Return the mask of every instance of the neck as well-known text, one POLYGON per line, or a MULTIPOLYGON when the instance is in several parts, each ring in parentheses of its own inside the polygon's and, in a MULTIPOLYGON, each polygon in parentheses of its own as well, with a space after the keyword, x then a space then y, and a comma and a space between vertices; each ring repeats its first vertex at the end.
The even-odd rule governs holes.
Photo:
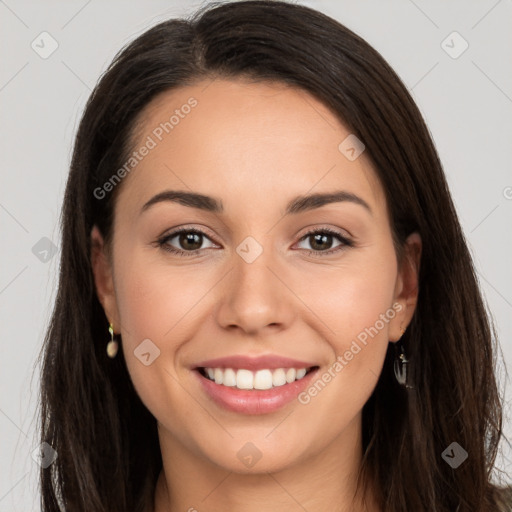
POLYGON ((157 482, 155 494, 155 512, 173 512, 177 511, 208 512, 227 510, 234 512, 264 512, 276 510, 276 505, 283 512, 295 512, 300 509, 315 512, 333 511, 338 512, 379 512, 373 489, 370 485, 366 493, 356 493, 356 480, 362 456, 360 417, 335 440, 314 456, 279 470, 248 474, 229 471, 193 454, 174 438, 159 424, 159 436, 163 459, 163 467, 157 482))

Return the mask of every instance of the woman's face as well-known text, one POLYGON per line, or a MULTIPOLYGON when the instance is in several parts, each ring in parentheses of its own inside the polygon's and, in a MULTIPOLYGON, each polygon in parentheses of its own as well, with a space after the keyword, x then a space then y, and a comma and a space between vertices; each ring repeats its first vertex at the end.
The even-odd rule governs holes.
MULTIPOLYGON (((286 468, 327 451, 342 438, 357 447, 362 409, 377 383, 389 341, 396 341, 410 320, 415 306, 417 264, 399 267, 394 249, 384 193, 367 156, 349 132, 325 106, 305 92, 281 85, 217 79, 162 94, 144 111, 133 149, 138 153, 127 164, 115 208, 112 267, 106 258, 94 256, 94 265, 98 294, 108 316, 121 336, 124 357, 136 390, 159 424, 162 442, 177 452, 236 472, 269 471, 286 468), (184 194, 180 200, 172 200, 172 191, 184 194)), ((412 235, 409 248, 418 262, 420 240, 412 235)), ((94 228, 92 236, 101 245, 101 234, 94 228)))

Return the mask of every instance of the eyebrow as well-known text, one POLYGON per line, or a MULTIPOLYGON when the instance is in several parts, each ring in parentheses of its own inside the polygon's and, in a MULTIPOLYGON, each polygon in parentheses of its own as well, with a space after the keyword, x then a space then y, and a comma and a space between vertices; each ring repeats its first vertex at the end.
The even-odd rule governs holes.
MULTIPOLYGON (((362 206, 373 216, 372 210, 367 202, 358 196, 350 192, 341 190, 328 193, 317 193, 308 195, 298 196, 288 203, 285 211, 285 215, 296 214, 319 208, 325 205, 342 202, 350 202, 362 206)), ((216 198, 193 192, 166 190, 156 195, 144 204, 141 210, 141 214, 155 204, 163 202, 175 202, 188 207, 194 208, 213 213, 223 213, 224 210, 222 201, 216 198)))

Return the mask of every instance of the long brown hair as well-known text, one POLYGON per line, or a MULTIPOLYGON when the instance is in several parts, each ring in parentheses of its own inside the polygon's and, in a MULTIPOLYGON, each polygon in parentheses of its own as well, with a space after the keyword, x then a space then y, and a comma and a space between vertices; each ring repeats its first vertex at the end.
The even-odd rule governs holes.
POLYGON ((158 93, 206 79, 238 77, 282 82, 307 91, 325 104, 365 145, 386 194, 398 256, 406 237, 415 230, 421 235, 423 247, 417 309, 403 340, 410 362, 410 378, 415 390, 405 390, 397 384, 392 371, 393 355, 390 348, 376 388, 363 410, 363 462, 358 481, 366 483, 371 479, 379 494, 383 512, 471 512, 505 510, 505 491, 490 482, 502 430, 502 409, 496 375, 497 341, 477 281, 473 265, 435 147, 419 111, 402 82, 378 52, 350 30, 329 17, 304 6, 277 1, 242 1, 209 5, 189 19, 168 20, 147 31, 120 51, 90 96, 77 133, 62 212, 62 250, 58 294, 43 348, 40 416, 41 442, 48 442, 59 454, 54 463, 40 474, 42 511, 95 512, 143 512, 152 501, 156 479, 162 466, 155 418, 149 413, 133 387, 122 356, 110 361, 105 352, 109 326, 96 294, 91 266, 91 227, 97 225, 108 243, 112 236, 112 215, 121 184, 100 200, 95 193, 126 161, 139 114, 158 93), (455 441, 469 454, 467 460, 454 470, 441 455, 455 441))

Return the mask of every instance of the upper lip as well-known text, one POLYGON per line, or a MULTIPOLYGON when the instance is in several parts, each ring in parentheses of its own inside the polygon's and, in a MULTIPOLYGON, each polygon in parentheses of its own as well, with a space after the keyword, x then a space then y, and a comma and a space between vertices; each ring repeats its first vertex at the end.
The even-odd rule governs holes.
POLYGON ((225 357, 207 360, 201 362, 193 366, 194 369, 199 368, 232 368, 253 370, 287 368, 309 368, 315 366, 315 363, 293 359, 284 356, 272 355, 264 355, 253 357, 242 355, 235 355, 225 357))

